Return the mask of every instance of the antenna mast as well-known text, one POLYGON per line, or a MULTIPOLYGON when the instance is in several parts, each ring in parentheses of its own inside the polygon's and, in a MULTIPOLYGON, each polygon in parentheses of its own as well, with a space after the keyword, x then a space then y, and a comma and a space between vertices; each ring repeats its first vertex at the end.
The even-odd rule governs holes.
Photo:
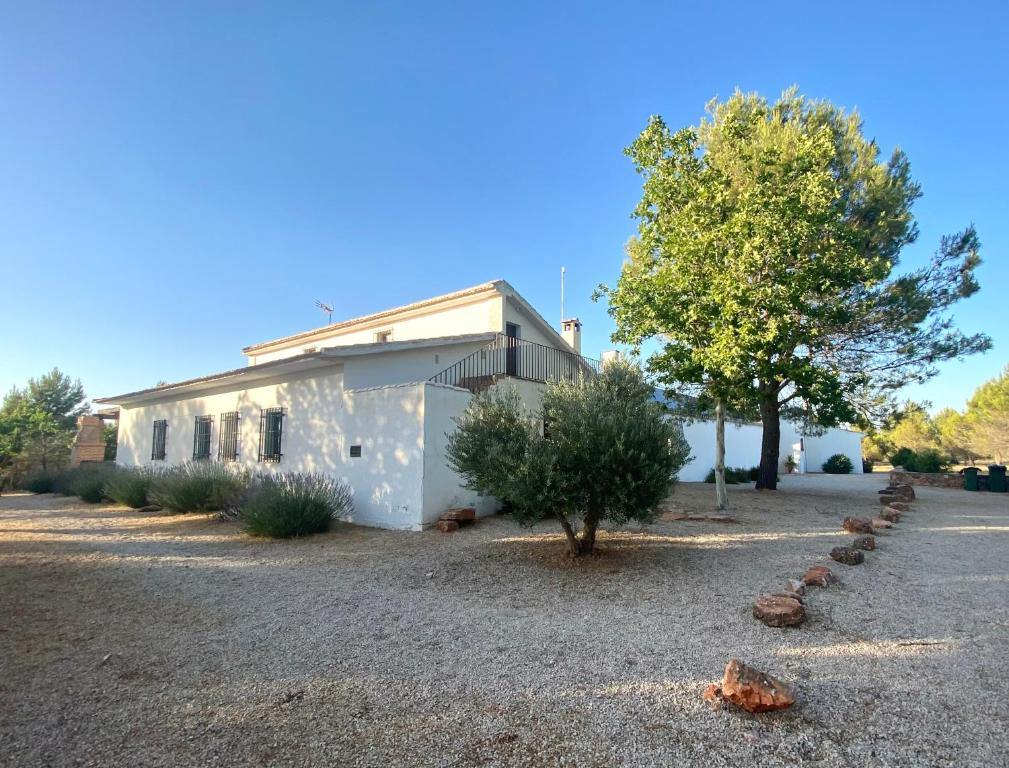
POLYGON ((332 325, 332 317, 333 307, 327 303, 325 303, 319 300, 315 300, 315 304, 322 312, 328 316, 328 323, 332 325))
POLYGON ((560 295, 560 320, 563 325, 565 319, 564 306, 564 299, 565 275, 566 269, 563 265, 561 268, 560 295))

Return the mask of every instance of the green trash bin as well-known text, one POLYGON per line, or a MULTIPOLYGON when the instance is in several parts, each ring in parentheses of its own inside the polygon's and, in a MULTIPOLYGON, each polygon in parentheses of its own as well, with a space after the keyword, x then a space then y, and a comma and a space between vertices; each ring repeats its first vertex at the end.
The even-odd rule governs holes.
POLYGON ((978 475, 980 470, 976 467, 968 467, 963 470, 964 478, 964 488, 969 491, 978 491, 978 475))
POLYGON ((988 490, 992 492, 1007 492, 1006 471, 1007 469, 1005 465, 989 465, 989 483, 988 490))

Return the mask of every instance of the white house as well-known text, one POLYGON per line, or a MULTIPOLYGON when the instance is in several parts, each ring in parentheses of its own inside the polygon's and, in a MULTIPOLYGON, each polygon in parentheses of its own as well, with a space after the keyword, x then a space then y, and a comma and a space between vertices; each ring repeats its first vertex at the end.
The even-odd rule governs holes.
MULTIPOLYGON (((559 333, 505 281, 497 280, 453 293, 243 348, 249 365, 235 370, 97 400, 120 408, 117 463, 125 465, 167 465, 194 459, 218 460, 260 471, 322 472, 348 481, 355 493, 354 523, 417 530, 433 524, 448 507, 475 506, 482 515, 493 511, 497 502, 462 488, 458 476, 447 466, 444 453, 447 437, 474 392, 496 386, 515 386, 526 405, 536 408, 546 380, 593 373, 599 364, 580 355, 581 324, 577 319, 565 320, 559 333)), ((681 480, 702 479, 710 467, 712 425, 698 422, 685 428, 696 459, 681 472, 681 480)), ((753 450, 750 437, 735 442, 729 429, 729 465, 753 465, 759 455, 759 435, 753 450)), ((852 443, 852 459, 860 471, 860 445, 852 443)))

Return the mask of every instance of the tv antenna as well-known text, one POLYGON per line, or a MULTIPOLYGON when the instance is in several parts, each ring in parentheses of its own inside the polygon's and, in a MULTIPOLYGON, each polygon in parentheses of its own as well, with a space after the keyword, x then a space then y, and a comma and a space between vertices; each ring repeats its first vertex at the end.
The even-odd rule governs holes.
POLYGON ((560 319, 562 326, 565 319, 564 306, 564 288, 566 268, 562 265, 560 272, 560 319))
POLYGON ((333 307, 330 305, 319 300, 315 300, 315 305, 324 313, 328 316, 328 323, 332 325, 332 319, 333 307))

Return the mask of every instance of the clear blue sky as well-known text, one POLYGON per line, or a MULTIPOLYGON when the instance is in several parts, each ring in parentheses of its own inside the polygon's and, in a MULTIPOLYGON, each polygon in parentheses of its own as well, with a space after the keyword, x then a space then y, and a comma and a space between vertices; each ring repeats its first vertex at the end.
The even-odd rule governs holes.
POLYGON ((739 88, 775 95, 790 84, 863 113, 867 131, 887 150, 899 143, 926 193, 916 208, 922 236, 904 259, 912 267, 933 251, 941 234, 975 222, 983 243, 982 292, 955 312, 966 331, 989 330, 996 344, 989 355, 947 365, 940 379, 905 394, 956 406, 1009 360, 1009 11, 1005 2, 977 3, 710 4, 460 3, 74 3, 34 1, 0 5, 0 256, 3 278, 2 391, 56 365, 82 380, 90 397, 101 396, 240 366, 240 347, 321 324, 315 298, 335 303, 337 319, 354 316, 503 277, 552 320, 558 315, 558 268, 568 266, 568 310, 585 320, 584 354, 608 348, 611 326, 603 305, 588 300, 595 284, 616 280, 640 184, 622 150, 657 112, 674 127, 697 123, 707 100, 739 88))

